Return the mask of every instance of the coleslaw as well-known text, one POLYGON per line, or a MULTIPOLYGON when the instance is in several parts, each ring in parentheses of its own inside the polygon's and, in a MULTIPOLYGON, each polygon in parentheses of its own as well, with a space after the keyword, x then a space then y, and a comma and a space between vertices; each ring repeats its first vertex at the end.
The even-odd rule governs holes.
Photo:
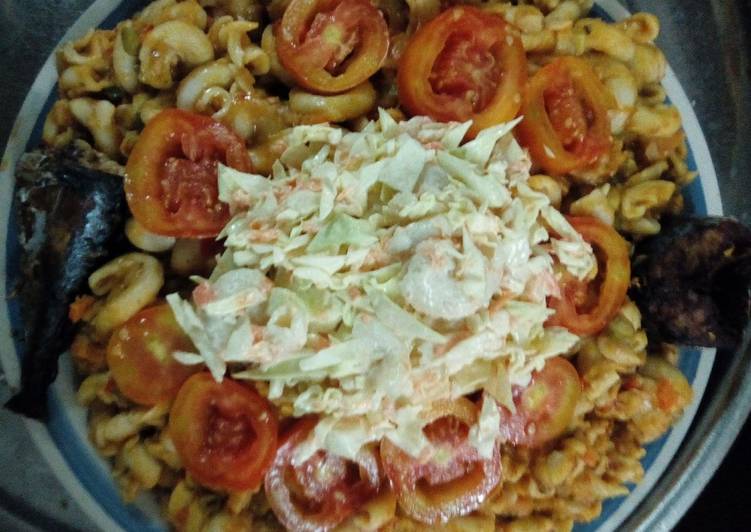
MULTIPOLYGON (((218 382, 228 373, 234 378, 268 382, 270 401, 291 407, 293 417, 316 414, 320 421, 295 458, 301 462, 320 449, 352 459, 365 444, 387 438, 414 457, 429 456, 432 446, 421 430, 426 422, 421 414, 432 403, 483 391, 514 412, 511 384, 526 385, 533 371, 542 369, 547 358, 572 352, 580 338, 563 328, 544 326, 552 311, 546 307, 546 297, 559 295, 556 277, 563 269, 580 279, 593 279, 598 265, 591 248, 544 195, 528 187, 530 159, 509 133, 519 119, 484 130, 473 141, 459 145, 471 123, 439 123, 422 116, 398 123, 383 109, 377 119, 355 133, 327 125, 298 126, 288 131, 285 152, 274 165, 271 178, 219 167, 219 198, 229 204, 233 217, 221 233, 226 247, 209 279, 194 277, 197 284, 190 301, 172 293, 167 298, 177 319, 196 347, 195 353, 178 352, 173 355, 185 364, 205 364, 218 382)), ((483 457, 489 456, 499 432, 498 409, 486 400, 469 439, 483 457)))

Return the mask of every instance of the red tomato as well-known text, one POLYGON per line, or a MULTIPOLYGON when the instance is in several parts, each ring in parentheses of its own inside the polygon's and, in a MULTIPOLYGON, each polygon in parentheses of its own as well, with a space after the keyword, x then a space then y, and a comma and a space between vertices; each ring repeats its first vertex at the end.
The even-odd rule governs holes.
POLYGON ((513 119, 521 106, 521 93, 527 77, 527 64, 523 47, 517 33, 498 16, 470 6, 456 6, 447 10, 420 28, 410 40, 400 60, 397 79, 400 101, 407 111, 414 115, 426 115, 438 121, 474 121, 468 136, 473 137, 482 129, 513 119))
POLYGON ((376 495, 380 487, 380 477, 377 457, 372 449, 362 449, 356 463, 320 450, 301 464, 293 464, 296 447, 305 440, 318 421, 314 417, 300 419, 284 437, 278 449, 275 459, 265 477, 265 492, 269 503, 277 518, 287 529, 301 532, 330 530, 350 516, 364 503, 376 495))
POLYGON ((614 99, 585 60, 579 58, 566 56, 557 59, 542 68, 529 80, 525 90, 520 114, 525 118, 515 129, 521 144, 528 148, 535 164, 551 175, 564 175, 593 166, 609 153, 613 141, 611 133, 608 111, 617 107, 614 99))
POLYGON ((209 373, 203 372, 193 376, 184 383, 179 392, 170 412, 168 430, 176 448, 188 472, 200 483, 211 488, 232 491, 254 490, 259 487, 276 451, 278 427, 277 415, 272 405, 251 388, 226 377, 218 384, 209 373))
POLYGON ((171 401, 177 394, 183 382, 201 368, 194 366, 187 366, 180 363, 171 356, 174 351, 194 351, 194 345, 177 323, 169 305, 162 304, 142 310, 120 327, 113 332, 107 347, 107 362, 113 378, 119 390, 127 397, 136 403, 149 406, 171 401))
POLYGON ((538 447, 560 436, 570 424, 581 390, 581 384, 577 371, 569 361, 559 356, 548 360, 542 370, 533 373, 530 384, 526 387, 514 386, 512 392, 516 412, 512 413, 501 405, 501 432, 503 440, 515 445, 531 447, 538 447))
POLYGON ((389 47, 389 37, 388 28, 381 12, 372 5, 369 0, 292 0, 275 30, 278 56, 282 64, 300 85, 312 91, 325 94, 339 93, 351 89, 366 80, 378 70, 386 57, 389 47))
POLYGON ((557 312, 548 320, 547 325, 560 325, 577 335, 593 335, 601 331, 618 312, 626 296, 631 276, 628 244, 612 227, 593 217, 576 217, 570 216, 566 218, 586 241, 592 245, 598 258, 598 279, 591 283, 583 283, 572 277, 564 277, 561 288, 562 298, 549 298, 549 305, 557 312))
POLYGON ((498 483, 501 477, 500 448, 497 442, 491 459, 483 459, 468 440, 469 428, 477 421, 477 407, 465 397, 455 401, 438 403, 426 417, 431 421, 422 430, 432 445, 433 451, 429 459, 414 458, 387 439, 383 440, 380 447, 383 466, 395 492, 400 506, 405 513, 415 520, 429 524, 444 522, 454 517, 467 514, 479 507, 490 492, 498 483))
POLYGON ((230 129, 208 117, 177 109, 166 109, 150 120, 139 137, 128 160, 124 185, 128 204, 135 219, 148 230, 156 234, 181 237, 215 237, 230 218, 227 206, 218 201, 217 163, 220 162, 241 171, 252 171, 252 166, 244 142, 230 129))

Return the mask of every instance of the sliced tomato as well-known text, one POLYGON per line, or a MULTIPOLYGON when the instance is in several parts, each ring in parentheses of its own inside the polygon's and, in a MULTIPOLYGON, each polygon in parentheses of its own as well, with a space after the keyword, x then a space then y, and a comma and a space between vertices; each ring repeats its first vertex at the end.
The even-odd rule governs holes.
POLYGON ((413 115, 426 115, 438 121, 474 121, 468 136, 473 137, 482 129, 513 119, 521 106, 522 92, 527 76, 527 63, 522 43, 516 31, 498 16, 473 7, 463 5, 450 8, 420 28, 408 43, 399 63, 397 80, 400 100, 404 108, 413 115))
POLYGON ((438 403, 425 415, 429 422, 422 430, 432 445, 432 452, 429 456, 417 458, 411 456, 385 437, 381 444, 381 457, 385 473, 391 482, 400 506, 405 513, 417 521, 429 524, 444 522, 454 517, 468 514, 480 506, 485 498, 501 479, 500 444, 495 445, 491 458, 485 459, 480 456, 477 450, 468 439, 470 427, 477 421, 477 406, 467 399, 461 398, 455 401, 438 403))
POLYGON ((168 428, 170 436, 187 470, 196 481, 213 489, 236 491, 254 490, 259 487, 269 466, 274 458, 277 445, 278 419, 274 408, 270 403, 251 388, 227 377, 219 384, 207 371, 191 376, 182 386, 170 411, 168 428))
POLYGON ((159 403, 172 401, 185 381, 200 369, 198 366, 185 366, 172 357, 173 351, 186 351, 191 352, 195 350, 192 342, 179 326, 169 305, 162 304, 142 310, 113 332, 107 347, 107 362, 112 376, 119 390, 133 402, 143 405, 155 405, 159 403))
POLYGON ((282 64, 301 86, 318 93, 331 94, 343 92, 356 86, 366 80, 378 70, 385 59, 389 48, 389 35, 387 25, 381 12, 372 5, 369 0, 292 0, 275 30, 278 56, 282 64))
POLYGON ((556 325, 565 327, 572 333, 580 335, 593 335, 599 333, 616 315, 623 303, 629 286, 631 272, 628 245, 615 229, 594 217, 578 217, 568 216, 568 220, 571 224, 593 248, 598 258, 598 276, 592 283, 584 283, 570 276, 565 276, 561 281, 561 298, 550 297, 548 304, 556 313, 548 320, 547 325, 556 325))
POLYGON ((571 422, 581 390, 581 384, 577 371, 571 363, 562 357, 548 359, 542 370, 533 373, 529 385, 525 387, 515 386, 511 389, 516 412, 512 413, 504 406, 500 406, 501 414, 501 433, 503 440, 514 445, 530 447, 539 447, 563 434, 571 422))
POLYGON ((516 134, 521 144, 528 148, 533 162, 548 174, 558 176, 568 174, 594 166, 603 157, 608 155, 613 142, 608 111, 618 108, 615 100, 586 61, 578 57, 565 56, 556 59, 538 71, 528 82, 524 94, 520 113, 524 118, 516 128, 516 134))
POLYGON ((135 219, 148 230, 159 235, 182 237, 212 237, 217 235, 230 218, 227 205, 218 200, 217 166, 221 163, 242 171, 252 171, 251 161, 242 139, 226 126, 208 117, 177 109, 166 109, 150 120, 140 135, 128 159, 124 185, 128 204, 135 219))
POLYGON ((380 477, 378 459, 373 449, 365 448, 360 451, 356 462, 319 450, 301 464, 294 463, 297 446, 306 439, 317 423, 314 417, 300 419, 292 426, 280 443, 275 459, 265 477, 265 491, 268 502, 278 519, 287 529, 300 532, 330 530, 354 513, 359 507, 377 494, 380 488, 380 477))

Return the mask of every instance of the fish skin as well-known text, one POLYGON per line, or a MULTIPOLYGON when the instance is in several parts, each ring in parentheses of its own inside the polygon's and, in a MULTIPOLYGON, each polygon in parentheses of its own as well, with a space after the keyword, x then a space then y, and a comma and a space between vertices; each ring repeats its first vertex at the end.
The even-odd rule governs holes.
POLYGON ((127 210, 121 177, 81 166, 70 153, 35 151, 24 155, 17 169, 15 204, 20 221, 22 253, 19 292, 26 333, 20 390, 4 406, 10 410, 35 419, 47 419, 47 390, 58 373, 58 358, 71 344, 76 327, 68 318, 68 308, 76 296, 88 290, 87 282, 89 275, 124 247, 124 227, 127 210))
POLYGON ((651 341, 661 341, 686 345, 732 349, 739 346, 748 323, 751 309, 751 229, 729 217, 693 217, 684 216, 664 220, 662 232, 638 243, 635 250, 633 278, 630 294, 642 312, 642 323, 651 341))

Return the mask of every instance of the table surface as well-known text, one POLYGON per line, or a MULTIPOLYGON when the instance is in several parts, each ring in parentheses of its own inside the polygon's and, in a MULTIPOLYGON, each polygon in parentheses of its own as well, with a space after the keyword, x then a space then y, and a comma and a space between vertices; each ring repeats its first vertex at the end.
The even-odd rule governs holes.
MULTIPOLYGON (((751 220, 746 208, 747 200, 727 191, 744 191, 748 175, 738 169, 738 144, 727 140, 735 137, 727 130, 728 124, 748 123, 749 117, 739 115, 746 110, 731 104, 739 101, 738 88, 734 81, 738 64, 728 61, 730 51, 726 37, 711 24, 696 24, 719 15, 731 2, 699 0, 636 0, 623 2, 633 11, 645 10, 655 13, 662 21, 662 35, 658 41, 678 75, 701 122, 721 183, 725 211, 734 213, 747 223, 751 220)), ((0 468, 0 530, 25 532, 37 530, 82 531, 94 530, 94 526, 64 490, 39 454, 18 417, 0 408, 0 468)), ((4 147, 21 103, 39 68, 64 32, 90 3, 86 0, 1 0, 0 8, 0 71, 7 73, 0 89, 0 147, 4 147)), ((718 514, 726 530, 741 529, 748 519, 744 492, 727 488, 746 480, 751 470, 747 444, 751 443, 751 430, 747 427, 718 475, 680 525, 680 529, 716 529, 718 514)), ((751 17, 751 9, 747 0, 737 0, 734 12, 746 17, 745 28, 751 17)), ((11 395, 0 373, 0 405, 11 395)))

